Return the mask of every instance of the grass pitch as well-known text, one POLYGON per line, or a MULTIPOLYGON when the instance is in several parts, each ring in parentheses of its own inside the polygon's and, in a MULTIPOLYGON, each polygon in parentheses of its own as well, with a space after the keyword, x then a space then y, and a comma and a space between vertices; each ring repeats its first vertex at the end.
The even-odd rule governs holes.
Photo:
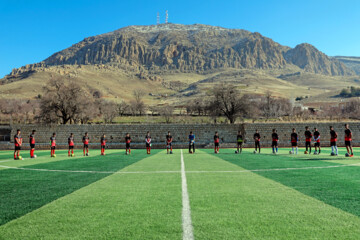
MULTIPOLYGON (((174 154, 168 156, 164 150, 153 150, 151 155, 147 155, 145 150, 133 150, 131 155, 125 155, 123 150, 108 150, 106 156, 99 156, 100 150, 91 150, 89 157, 83 157, 81 151, 76 151, 76 157, 67 158, 67 151, 59 150, 56 158, 49 158, 50 151, 37 151, 38 158, 34 159, 27 158, 28 152, 22 151, 23 161, 13 161, 11 151, 0 151, 0 239, 183 239, 183 215, 181 161, 181 150, 174 150, 174 154)), ((345 150, 341 148, 339 157, 331 157, 329 150, 323 150, 321 155, 288 155, 289 149, 280 149, 279 155, 272 155, 270 149, 263 149, 261 154, 252 154, 252 149, 247 149, 241 154, 234 154, 235 149, 221 149, 219 154, 213 154, 213 150, 197 150, 196 154, 189 154, 183 149, 183 155, 190 206, 193 235, 195 239, 360 239, 360 168, 360 158, 344 158, 345 150)), ((355 156, 360 154, 359 150, 355 148, 355 156)))

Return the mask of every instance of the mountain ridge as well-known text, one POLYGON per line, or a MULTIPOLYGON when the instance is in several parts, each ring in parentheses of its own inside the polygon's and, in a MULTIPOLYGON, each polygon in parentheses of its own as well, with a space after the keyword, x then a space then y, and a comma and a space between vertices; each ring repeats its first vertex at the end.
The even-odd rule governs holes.
POLYGON ((132 68, 141 73, 151 72, 155 74, 161 74, 168 71, 193 72, 199 73, 229 68, 246 69, 280 69, 290 65, 295 65, 307 72, 333 76, 344 76, 355 75, 354 71, 335 58, 330 58, 310 44, 300 44, 293 48, 282 45, 258 33, 240 29, 230 29, 221 27, 199 24, 188 25, 176 24, 162 24, 158 25, 129 26, 111 32, 89 37, 67 48, 52 55, 39 63, 26 65, 11 72, 11 76, 34 70, 39 67, 62 65, 109 65, 121 68, 132 68))

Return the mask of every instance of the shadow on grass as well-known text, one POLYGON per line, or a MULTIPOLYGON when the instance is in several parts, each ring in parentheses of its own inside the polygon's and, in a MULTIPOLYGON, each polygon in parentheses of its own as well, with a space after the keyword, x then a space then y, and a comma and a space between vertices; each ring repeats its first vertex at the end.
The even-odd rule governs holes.
MULTIPOLYGON (((25 171, 14 169, 0 170, 0 226, 12 220, 22 216, 51 202, 110 175, 111 173, 107 174, 85 173, 53 172, 39 171, 25 171)), ((80 158, 71 158, 60 161, 43 163, 24 167, 25 168, 48 169, 79 170, 117 171, 148 157, 146 154, 135 154, 128 156, 115 153, 110 153, 104 157, 102 156, 92 156, 80 158)))

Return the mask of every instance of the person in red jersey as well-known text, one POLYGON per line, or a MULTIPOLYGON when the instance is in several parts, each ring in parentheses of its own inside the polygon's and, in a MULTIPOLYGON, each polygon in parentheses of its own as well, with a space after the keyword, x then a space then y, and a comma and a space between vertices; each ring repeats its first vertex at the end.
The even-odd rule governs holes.
POLYGON ((87 132, 85 132, 85 135, 84 135, 82 140, 83 144, 83 152, 84 156, 89 156, 89 143, 90 139, 87 132))
POLYGON ((319 154, 321 153, 320 138, 320 133, 317 128, 314 128, 314 132, 313 137, 315 144, 314 143, 315 149, 315 150, 314 154, 319 154))
POLYGON ((74 137, 73 133, 71 133, 68 139, 68 147, 69 145, 68 156, 71 157, 69 156, 74 156, 74 137))
POLYGON ((55 157, 56 155, 55 156, 56 142, 56 134, 55 131, 52 135, 52 137, 50 137, 51 153, 51 157, 55 157))
POLYGON ((168 133, 166 136, 166 142, 167 154, 170 154, 168 153, 172 154, 172 149, 173 151, 172 146, 172 144, 173 138, 169 130, 168 133))
POLYGON ((253 137, 254 138, 255 146, 255 151, 256 153, 258 148, 259 149, 259 153, 261 152, 260 141, 261 137, 257 129, 256 130, 256 131, 253 137))
POLYGON ((298 138, 298 134, 296 133, 296 129, 294 128, 292 129, 291 138, 291 143, 292 149, 291 154, 298 154, 298 143, 299 139, 298 138))
POLYGON ((277 154, 278 152, 278 145, 279 137, 277 133, 276 129, 273 129, 272 138, 272 148, 273 154, 277 154))
POLYGON ((21 148, 22 144, 22 140, 21 133, 20 129, 17 129, 17 132, 15 136, 14 137, 14 143, 15 147, 14 154, 14 160, 21 160, 20 153, 21 148))
POLYGON ((129 154, 131 154, 131 139, 132 141, 130 134, 128 133, 127 132, 125 138, 126 148, 126 152, 127 156, 129 154))
POLYGON ((151 139, 150 132, 147 132, 147 134, 145 138, 147 153, 148 154, 152 153, 151 152, 151 139))
POLYGON ((349 128, 349 124, 345 124, 345 144, 347 151, 347 153, 349 157, 353 157, 353 149, 351 144, 352 140, 352 133, 350 129, 349 128))
POLYGON ((219 153, 219 142, 220 140, 218 132, 215 132, 214 139, 214 150, 215 154, 219 153))
POLYGON ((332 151, 331 154, 332 156, 336 156, 338 155, 337 140, 337 136, 338 136, 333 127, 331 125, 330 127, 330 143, 332 151))
POLYGON ((101 155, 105 155, 106 142, 107 142, 106 136, 107 135, 103 134, 100 140, 101 146, 101 155))
POLYGON ((29 137, 30 151, 30 156, 31 158, 35 158, 34 152, 35 150, 35 136, 36 130, 32 130, 32 132, 29 137))
POLYGON ((306 149, 305 154, 309 154, 307 153, 311 154, 311 141, 312 135, 311 131, 310 131, 308 126, 306 126, 305 129, 305 134, 304 132, 305 138, 305 145, 306 149))

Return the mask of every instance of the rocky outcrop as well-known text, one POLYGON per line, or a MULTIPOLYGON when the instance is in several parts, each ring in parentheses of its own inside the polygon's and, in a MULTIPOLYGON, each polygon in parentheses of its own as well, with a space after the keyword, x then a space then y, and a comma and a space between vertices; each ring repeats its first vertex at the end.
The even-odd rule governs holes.
POLYGON ((355 73, 351 69, 347 68, 344 64, 337 60, 329 58, 329 57, 317 49, 313 46, 307 43, 298 45, 293 49, 291 49, 285 53, 285 57, 288 62, 298 66, 306 71, 316 73, 327 75, 352 75, 355 73))
POLYGON ((259 69, 282 68, 289 64, 294 64, 309 72, 331 75, 350 75, 354 72, 335 59, 331 59, 309 44, 302 44, 293 49, 283 46, 260 34, 237 29, 228 29, 198 24, 192 25, 164 24, 151 26, 131 26, 109 33, 87 38, 80 42, 64 50, 54 54, 39 64, 21 68, 12 72, 15 74, 24 71, 28 68, 60 65, 115 64, 119 66, 130 66, 136 68, 140 71, 155 71, 160 74, 161 71, 176 70, 184 72, 201 72, 209 70, 228 68, 240 68, 259 69))

